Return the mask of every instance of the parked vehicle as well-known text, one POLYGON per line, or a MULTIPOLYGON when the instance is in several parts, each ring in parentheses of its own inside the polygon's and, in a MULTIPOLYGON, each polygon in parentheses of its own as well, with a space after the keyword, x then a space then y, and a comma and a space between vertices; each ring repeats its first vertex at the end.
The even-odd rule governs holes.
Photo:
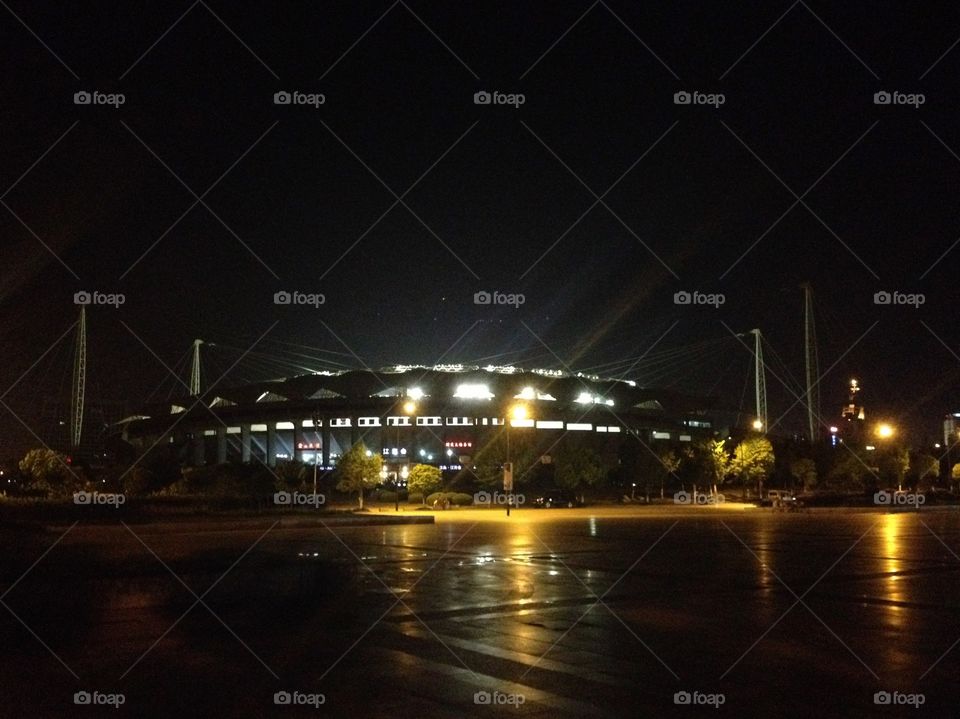
POLYGON ((548 490, 537 496, 533 500, 532 507, 547 508, 563 507, 572 508, 578 506, 582 506, 583 502, 573 492, 566 490, 557 489, 553 490, 548 490))
POLYGON ((766 506, 771 506, 776 510, 790 511, 796 509, 799 505, 796 495, 792 490, 769 490, 766 501, 761 503, 766 506))

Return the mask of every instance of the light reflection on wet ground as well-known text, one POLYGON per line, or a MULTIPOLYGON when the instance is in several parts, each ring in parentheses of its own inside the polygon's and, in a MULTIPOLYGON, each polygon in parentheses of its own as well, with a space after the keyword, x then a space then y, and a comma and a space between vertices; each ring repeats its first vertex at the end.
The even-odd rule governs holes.
MULTIPOLYGON (((72 715, 71 694, 83 686, 126 692, 128 707, 163 708, 162 714, 213 712, 220 716, 274 716, 273 693, 281 688, 326 694, 324 713, 336 716, 483 716, 501 710, 474 704, 475 691, 523 694, 526 703, 512 712, 532 716, 685 716, 696 709, 673 705, 674 691, 723 692, 727 701, 718 714, 748 715, 756 705, 776 716, 869 716, 899 712, 872 704, 877 690, 926 694, 924 713, 950 717, 956 706, 960 645, 960 573, 960 515, 954 512, 775 515, 769 512, 652 514, 639 519, 557 511, 475 522, 471 512, 448 514, 432 525, 275 530, 243 556, 262 531, 205 533, 151 531, 140 538, 183 579, 183 585, 125 529, 77 527, 4 600, 82 679, 78 682, 12 614, 0 622, 7 707, 38 715, 72 715)), ((51 534, 27 547, 19 565, 4 566, 4 589, 57 537, 51 534)))

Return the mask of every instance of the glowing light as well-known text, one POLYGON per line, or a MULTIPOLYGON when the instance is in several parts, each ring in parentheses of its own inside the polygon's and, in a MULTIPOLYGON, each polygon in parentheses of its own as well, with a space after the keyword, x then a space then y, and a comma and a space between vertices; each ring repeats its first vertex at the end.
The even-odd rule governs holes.
POLYGON ((414 401, 408 401, 403 404, 403 411, 407 414, 413 414, 416 410, 417 406, 414 401))
POLYGON ((758 418, 753 421, 752 425, 754 430, 759 431, 763 429, 763 422, 758 418))
POLYGON ((892 425, 885 423, 880 423, 876 428, 876 435, 882 439, 886 439, 891 437, 895 434, 895 430, 892 425))
POLYGON ((585 391, 580 393, 574 401, 579 404, 602 404, 608 406, 614 406, 614 400, 597 395, 593 395, 585 391))
POLYGON ((836 434, 838 431, 838 427, 834 426, 831 426, 829 429, 831 434, 836 434))
POLYGON ((526 406, 521 404, 513 406, 510 411, 511 418, 515 420, 520 420, 528 418, 528 411, 526 406))
POLYGON ((494 395, 491 393, 487 384, 473 383, 465 383, 457 386, 454 397, 462 399, 491 399, 494 395))
POLYGON ((422 388, 418 387, 412 387, 407 389, 407 396, 416 401, 422 399, 424 396, 424 392, 422 388))

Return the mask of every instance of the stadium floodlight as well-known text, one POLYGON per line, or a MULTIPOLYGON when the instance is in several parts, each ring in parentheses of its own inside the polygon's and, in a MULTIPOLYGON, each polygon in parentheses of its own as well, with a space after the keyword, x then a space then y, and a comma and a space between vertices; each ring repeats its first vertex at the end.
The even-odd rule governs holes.
POLYGON ((484 399, 488 400, 495 396, 491 393, 488 384, 476 383, 465 383, 457 386, 453 397, 463 399, 484 399))

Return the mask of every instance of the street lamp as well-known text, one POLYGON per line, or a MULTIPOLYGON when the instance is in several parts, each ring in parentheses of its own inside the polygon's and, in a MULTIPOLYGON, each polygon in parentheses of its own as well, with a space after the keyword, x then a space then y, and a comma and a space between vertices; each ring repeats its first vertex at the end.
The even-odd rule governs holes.
POLYGON ((319 408, 313 413, 314 447, 313 485, 314 502, 317 494, 317 474, 319 455, 323 450, 321 446, 322 441, 322 436, 318 430, 321 422, 319 408), (319 437, 320 442, 316 441, 319 437))
POLYGON ((887 423, 881 423, 876 426, 875 432, 878 437, 882 439, 888 439, 894 436, 895 432, 895 428, 891 425, 887 423))
POLYGON ((759 432, 763 429, 763 421, 758 418, 753 421, 752 425, 753 429, 759 432))
MULTIPOLYGON (((395 500, 395 511, 399 512, 399 494, 401 473, 400 462, 400 424, 398 420, 396 427, 397 469, 394 480, 395 500)), ((417 403, 413 400, 408 400, 403 403, 402 408, 403 413, 409 416, 415 413, 417 408, 417 403)), ((422 396, 422 391, 417 388, 413 388, 416 392, 417 396, 422 396)), ((406 478, 408 471, 406 467, 403 467, 403 477, 406 478)), ((407 395, 414 395, 413 390, 409 390, 407 395)))
POLYGON ((514 422, 527 419, 529 413, 526 405, 517 403, 508 410, 509 417, 506 428, 507 449, 506 456, 506 463, 510 465, 510 489, 505 489, 507 492, 507 500, 506 513, 509 518, 510 514, 510 507, 513 494, 512 487, 513 478, 512 467, 510 460, 510 428, 514 422))

